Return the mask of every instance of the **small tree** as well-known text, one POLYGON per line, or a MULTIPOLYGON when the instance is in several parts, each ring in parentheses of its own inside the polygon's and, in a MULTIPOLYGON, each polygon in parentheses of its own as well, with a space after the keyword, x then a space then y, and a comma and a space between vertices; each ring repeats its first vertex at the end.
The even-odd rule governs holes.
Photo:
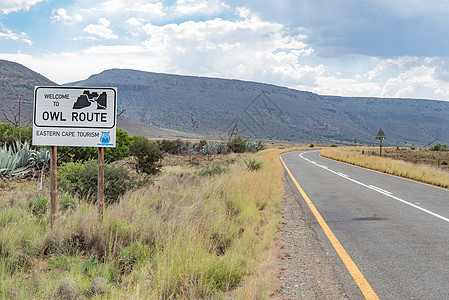
POLYGON ((243 138, 240 136, 238 135, 228 141, 227 145, 230 150, 236 153, 243 153, 247 151, 247 141, 243 138))
POLYGON ((145 136, 137 136, 134 141, 129 148, 131 154, 137 158, 136 170, 150 175, 153 174, 157 174, 160 170, 162 166, 161 161, 163 158, 163 153, 160 149, 157 143, 149 141, 145 136))
POLYGON ((439 144, 435 144, 433 148, 434 151, 441 151, 442 146, 439 144))

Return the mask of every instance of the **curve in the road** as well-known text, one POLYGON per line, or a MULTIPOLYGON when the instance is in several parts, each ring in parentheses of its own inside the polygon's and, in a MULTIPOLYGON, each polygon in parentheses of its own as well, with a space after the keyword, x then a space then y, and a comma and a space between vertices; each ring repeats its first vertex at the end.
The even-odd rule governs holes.
MULTIPOLYGON (((281 156, 280 159, 285 169, 293 182, 304 199, 321 227, 351 275, 363 294, 366 299, 379 299, 378 297, 365 277, 338 240, 310 199, 299 184, 292 174, 282 158, 281 156)), ((309 161, 336 174, 345 178, 348 178, 347 175, 332 171, 327 168, 327 167, 319 165, 315 162, 309 161)), ((302 156, 301 158, 308 160, 302 156)))
MULTIPOLYGON (((449 218, 444 217, 436 213, 426 209, 417 205, 404 200, 398 197, 394 196, 392 192, 387 191, 375 186, 366 184, 359 181, 351 178, 347 175, 340 172, 333 171, 326 166, 321 165, 312 160, 308 159, 303 156, 304 153, 300 153, 299 157, 311 163, 332 173, 362 186, 368 188, 384 195, 398 201, 417 209, 422 211, 428 214, 438 218, 444 221, 449 222, 449 218)), ((419 183, 419 182, 413 181, 419 183)))

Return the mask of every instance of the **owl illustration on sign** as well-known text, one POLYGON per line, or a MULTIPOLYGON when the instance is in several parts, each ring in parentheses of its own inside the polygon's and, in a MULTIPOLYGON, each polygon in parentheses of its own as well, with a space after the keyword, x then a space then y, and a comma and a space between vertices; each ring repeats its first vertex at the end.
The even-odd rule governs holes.
POLYGON ((103 144, 109 144, 111 139, 110 134, 110 132, 106 131, 108 132, 102 131, 101 134, 100 139, 100 143, 103 144))

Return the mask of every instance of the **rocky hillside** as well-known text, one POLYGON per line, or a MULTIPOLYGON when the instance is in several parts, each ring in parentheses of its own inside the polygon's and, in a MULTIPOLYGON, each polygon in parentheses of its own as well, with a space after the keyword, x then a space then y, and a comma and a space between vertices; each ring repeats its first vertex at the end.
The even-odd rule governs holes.
MULTIPOLYGON (((34 86, 57 86, 57 84, 39 74, 20 64, 0 59, 0 122, 18 122, 19 118, 19 97, 21 102, 21 116, 20 120, 23 125, 31 125, 34 96, 34 86)), ((153 138, 166 138, 170 139, 183 138, 193 138, 197 136, 195 135, 156 127, 141 123, 135 120, 124 118, 118 118, 118 126, 126 130, 132 135, 137 135, 141 134, 153 138)))
MULTIPOLYGON (((359 144, 376 144, 375 135, 381 127, 387 136, 386 145, 411 145, 422 146, 433 141, 443 143, 449 143, 449 102, 411 99, 352 98, 346 97, 324 96, 267 84, 234 80, 162 74, 131 70, 113 69, 92 76, 85 80, 66 85, 87 86, 112 86, 118 88, 118 111, 125 110, 123 114, 126 118, 119 122, 119 126, 136 134, 143 133, 148 136, 170 138, 185 137, 189 138, 202 137, 226 140, 233 133, 253 139, 310 143, 341 143, 352 144, 355 138, 359 144)), ((57 85, 41 75, 17 63, 0 60, 0 120, 13 119, 18 116, 18 98, 22 101, 22 123, 27 124, 31 119, 34 85, 57 85)))
POLYGON ((227 138, 233 130, 252 139, 263 139, 326 143, 344 142, 351 145, 356 138, 359 143, 376 144, 375 135, 381 127, 387 136, 386 144, 395 145, 424 145, 435 140, 442 142, 449 142, 449 123, 444 121, 449 115, 449 103, 441 101, 401 99, 356 98, 324 96, 267 84, 234 80, 162 74, 130 70, 115 69, 105 71, 73 85, 86 86, 118 86, 119 110, 126 109, 125 115, 129 118, 148 124, 175 130, 195 133, 195 127, 199 134, 213 138, 227 138))
POLYGON ((54 86, 58 85, 41 75, 20 64, 4 60, 0 60, 0 121, 6 122, 5 119, 18 121, 18 111, 19 97, 21 102, 21 123, 27 125, 31 121, 34 97, 34 86, 43 85, 50 86, 54 86))

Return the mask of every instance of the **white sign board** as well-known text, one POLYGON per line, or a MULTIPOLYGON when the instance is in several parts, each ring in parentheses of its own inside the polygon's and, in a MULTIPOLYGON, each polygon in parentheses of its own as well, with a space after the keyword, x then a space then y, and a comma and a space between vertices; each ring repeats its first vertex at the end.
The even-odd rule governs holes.
POLYGON ((35 87, 34 99, 33 122, 33 145, 68 146, 109 147, 116 147, 116 130, 117 92, 116 88, 74 87, 35 87))

